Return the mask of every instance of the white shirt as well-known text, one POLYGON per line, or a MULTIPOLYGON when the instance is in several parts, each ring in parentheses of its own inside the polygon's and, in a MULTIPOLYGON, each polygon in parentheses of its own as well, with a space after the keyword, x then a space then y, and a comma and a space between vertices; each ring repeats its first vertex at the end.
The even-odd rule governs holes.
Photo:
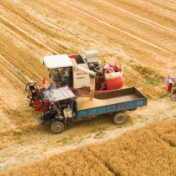
POLYGON ((169 84, 172 83, 173 85, 173 81, 172 78, 169 78, 169 84))

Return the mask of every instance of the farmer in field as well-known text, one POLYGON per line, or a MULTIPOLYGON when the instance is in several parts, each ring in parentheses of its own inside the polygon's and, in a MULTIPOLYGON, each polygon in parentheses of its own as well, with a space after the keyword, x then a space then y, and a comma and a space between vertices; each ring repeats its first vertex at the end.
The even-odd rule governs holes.
POLYGON ((168 87, 167 92, 168 94, 171 93, 173 82, 173 80, 176 80, 176 78, 174 78, 169 75, 168 76, 168 77, 166 81, 166 83, 168 87))

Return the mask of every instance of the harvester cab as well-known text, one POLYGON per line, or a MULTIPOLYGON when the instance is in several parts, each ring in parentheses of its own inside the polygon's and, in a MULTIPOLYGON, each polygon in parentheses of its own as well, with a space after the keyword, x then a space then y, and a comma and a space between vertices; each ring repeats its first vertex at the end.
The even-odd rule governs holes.
MULTIPOLYGON (((56 88, 61 88, 59 87, 67 86, 72 90, 78 90, 78 93, 80 89, 90 88, 89 74, 94 75, 96 74, 89 70, 89 68, 84 55, 73 55, 73 54, 69 56, 65 54, 61 54, 61 55, 48 56, 44 57, 44 63, 48 69, 50 78, 52 79, 54 83, 56 88)), ((98 56, 94 61, 98 62, 98 56)))

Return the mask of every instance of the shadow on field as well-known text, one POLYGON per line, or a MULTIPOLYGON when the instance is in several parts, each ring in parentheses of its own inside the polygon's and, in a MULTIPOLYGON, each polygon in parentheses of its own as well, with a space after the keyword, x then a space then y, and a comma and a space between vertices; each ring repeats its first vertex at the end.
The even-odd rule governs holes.
MULTIPOLYGON (((100 131, 100 129, 109 130, 107 131, 119 128, 122 128, 131 125, 133 125, 131 118, 127 114, 127 121, 122 125, 115 125, 112 120, 112 116, 111 114, 107 114, 105 115, 100 115, 87 118, 86 118, 83 120, 66 124, 66 127, 63 133, 57 135, 60 135, 58 136, 67 135, 78 136, 82 135, 95 133, 100 131)), ((50 130, 50 123, 46 123, 42 125, 38 125, 35 129, 39 131, 36 133, 43 133, 43 135, 53 135, 50 130)))

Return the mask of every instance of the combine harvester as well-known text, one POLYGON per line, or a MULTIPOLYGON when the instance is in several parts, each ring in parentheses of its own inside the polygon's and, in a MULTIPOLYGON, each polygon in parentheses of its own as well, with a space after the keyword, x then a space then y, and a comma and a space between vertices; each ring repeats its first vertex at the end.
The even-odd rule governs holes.
POLYGON ((44 63, 48 69, 50 78, 52 79, 56 88, 67 86, 73 91, 78 93, 80 95, 87 94, 90 90, 90 82, 89 77, 95 77, 95 93, 105 92, 110 90, 122 88, 124 84, 124 79, 120 68, 118 68, 116 64, 112 65, 113 64, 105 64, 101 66, 99 65, 98 60, 98 51, 87 51, 86 53, 86 57, 83 55, 77 55, 73 54, 69 56, 65 54, 61 55, 48 56, 44 57, 44 63))
POLYGON ((30 101, 30 106, 34 107, 34 111, 41 112, 41 116, 37 118, 40 124, 42 124, 48 120, 51 124, 51 131, 55 134, 61 133, 66 126, 66 123, 73 122, 84 119, 86 117, 102 114, 113 114, 113 120, 116 125, 122 124, 126 121, 126 117, 123 112, 127 110, 135 110, 139 107, 147 105, 147 98, 134 87, 125 89, 117 90, 124 86, 124 80, 121 69, 116 66, 118 65, 104 64, 103 66, 99 66, 98 61, 98 51, 86 51, 86 57, 83 55, 62 55, 48 56, 44 57, 44 63, 49 71, 49 75, 52 80, 50 87, 46 88, 44 79, 42 85, 35 83, 28 83, 25 90, 30 101), (89 97, 89 93, 91 94, 91 98, 89 97))

